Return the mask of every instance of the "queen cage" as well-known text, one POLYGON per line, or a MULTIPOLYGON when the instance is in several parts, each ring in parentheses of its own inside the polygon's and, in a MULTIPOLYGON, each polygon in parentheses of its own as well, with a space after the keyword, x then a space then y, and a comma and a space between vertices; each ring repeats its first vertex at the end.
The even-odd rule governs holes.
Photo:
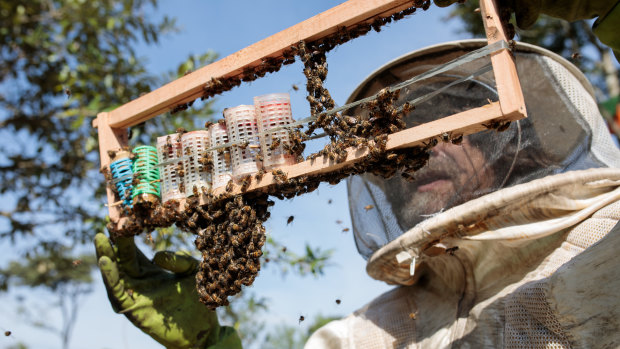
POLYGON ((258 157, 259 146, 259 142, 256 111, 253 105, 241 105, 234 107, 225 109, 224 114, 229 140, 238 145, 232 147, 231 152, 232 172, 234 179, 239 177, 257 172, 262 165, 258 157))
POLYGON ((181 164, 182 150, 181 142, 177 134, 169 134, 171 135, 162 136, 157 138, 157 151, 160 171, 161 175, 161 192, 162 202, 164 202, 175 199, 183 199, 185 196, 183 189, 182 180, 178 173, 178 166, 181 164), (178 159, 180 161, 174 161, 178 159))
POLYGON ((290 95, 287 93, 275 93, 254 97, 254 105, 257 115, 258 129, 261 135, 260 140, 261 150, 263 154, 263 166, 267 169, 294 164, 296 161, 295 157, 285 151, 284 145, 289 143, 289 139, 288 134, 289 130, 282 127, 289 125, 293 122, 290 100, 290 95), (274 142, 279 142, 279 145, 275 145, 274 142))
POLYGON ((158 167, 157 148, 150 146, 140 146, 133 149, 133 154, 135 154, 132 169, 134 174, 138 177, 139 181, 134 188, 132 196, 135 204, 137 199, 143 199, 147 201, 159 201, 160 193, 160 177, 158 167))
POLYGON ((181 142, 183 151, 183 159, 185 196, 188 197, 194 195, 194 186, 200 191, 203 187, 207 190, 211 188, 211 181, 212 175, 210 169, 206 169, 199 161, 205 154, 206 149, 210 147, 210 140, 209 131, 205 130, 198 130, 185 133, 181 138, 181 142))
POLYGON ((122 204, 129 207, 132 207, 132 196, 133 187, 132 183, 133 179, 132 162, 127 152, 123 151, 116 154, 117 160, 111 163, 110 166, 112 177, 115 182, 116 189, 119 197, 122 201, 122 204))
MULTIPOLYGON (((226 185, 232 178, 232 174, 230 150, 227 147, 219 150, 212 150, 211 153, 213 163, 212 178, 212 188, 215 189, 226 185)), ((226 144, 229 140, 225 123, 216 123, 209 126, 210 138, 210 147, 217 147, 226 144)))

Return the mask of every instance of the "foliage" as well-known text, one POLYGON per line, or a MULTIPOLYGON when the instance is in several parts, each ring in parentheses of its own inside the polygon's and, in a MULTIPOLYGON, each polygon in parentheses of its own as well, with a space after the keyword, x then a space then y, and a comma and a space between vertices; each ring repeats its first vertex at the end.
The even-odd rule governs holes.
POLYGON ((87 254, 72 257, 68 248, 61 245, 54 245, 44 249, 39 253, 30 253, 25 256, 25 260, 11 262, 7 268, 0 269, 0 277, 5 287, 10 283, 17 286, 42 287, 55 294, 57 298, 57 306, 61 309, 62 321, 59 328, 42 321, 42 309, 38 309, 36 313, 30 312, 29 307, 20 306, 19 314, 28 322, 36 327, 58 333, 62 340, 63 348, 67 348, 72 330, 75 324, 81 299, 92 291, 92 281, 91 272, 96 262, 94 256, 87 254))
POLYGON ((221 324, 234 327, 237 331, 245 347, 250 347, 252 344, 257 342, 265 327, 264 321, 260 320, 261 316, 268 311, 268 303, 267 299, 257 296, 246 291, 236 295, 229 306, 217 308, 218 318, 221 324))
POLYGON ((284 247, 271 237, 268 236, 265 249, 265 261, 269 263, 274 262, 279 267, 282 274, 285 275, 292 269, 300 275, 304 275, 311 274, 316 277, 323 275, 324 268, 329 266, 329 260, 334 252, 332 249, 326 251, 322 251, 319 246, 315 248, 307 244, 305 246, 305 255, 300 255, 284 247))
MULTIPOLYGON (((143 57, 139 56, 139 46, 157 44, 162 36, 176 32, 175 21, 167 17, 159 18, 148 15, 157 5, 157 0, 36 0, 28 1, 9 0, 0 2, 0 143, 3 150, 0 154, 0 239, 10 241, 20 247, 13 256, 17 258, 0 271, 0 290, 7 290, 11 287, 44 287, 59 298, 56 304, 66 316, 60 332, 66 345, 79 306, 77 299, 89 293, 95 257, 86 255, 73 256, 72 252, 84 245, 89 246, 95 233, 104 230, 106 213, 103 177, 98 170, 99 158, 96 130, 91 127, 91 122, 98 112, 110 110, 151 90, 215 60, 217 55, 211 51, 189 57, 174 71, 158 78, 146 70, 143 57)), ((193 110, 157 118, 133 128, 131 145, 154 143, 156 137, 181 127, 188 129, 200 127, 196 120, 211 118, 213 101, 195 102, 193 110)), ((307 247, 304 256, 282 251, 282 246, 272 240, 268 248, 283 271, 291 267, 297 272, 318 275, 322 273, 331 252, 307 247)), ((232 320, 250 342, 261 327, 249 328, 254 323, 247 317, 266 308, 264 300, 249 296, 241 300, 236 308, 229 309, 224 316, 232 320)), ((192 237, 170 227, 142 236, 150 247, 157 250, 170 249, 186 249, 195 253, 192 237)), ((29 314, 24 301, 23 316, 29 314)), ((53 328, 41 323, 32 323, 37 326, 53 328)))

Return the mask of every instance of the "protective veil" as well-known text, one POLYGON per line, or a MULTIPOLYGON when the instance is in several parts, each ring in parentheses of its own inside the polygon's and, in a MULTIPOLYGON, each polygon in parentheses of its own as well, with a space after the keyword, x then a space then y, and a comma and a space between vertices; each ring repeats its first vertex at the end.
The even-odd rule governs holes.
MULTIPOLYGON (((531 45, 517 44, 515 56, 529 118, 512 123, 504 132, 488 131, 460 139, 459 135, 445 134, 444 141, 434 148, 427 166, 415 173, 415 181, 409 183, 399 176, 386 180, 369 175, 354 177, 348 181, 349 201, 356 244, 361 255, 368 259, 367 271, 375 279, 402 286, 381 296, 346 318, 326 325, 311 336, 306 348, 396 348, 489 347, 529 348, 612 347, 620 345, 620 303, 616 294, 620 286, 620 259, 612 249, 620 238, 620 229, 616 225, 620 216, 620 156, 598 111, 590 84, 576 67, 553 53, 531 45)), ((425 98, 407 118, 408 124, 413 125, 497 101, 493 72, 483 70, 488 61, 478 59, 401 90, 400 101, 425 98), (428 94, 441 89, 441 93, 428 98, 428 94)), ((382 88, 403 81, 485 45, 486 41, 472 40, 441 45, 413 52, 389 63, 367 78, 348 100, 354 101, 374 94, 382 88)))

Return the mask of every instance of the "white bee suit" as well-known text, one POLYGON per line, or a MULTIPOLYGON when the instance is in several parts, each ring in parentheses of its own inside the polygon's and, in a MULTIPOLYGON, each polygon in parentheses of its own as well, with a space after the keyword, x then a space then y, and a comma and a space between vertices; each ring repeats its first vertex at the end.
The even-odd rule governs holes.
MULTIPOLYGON (((620 246, 620 153, 612 142, 594 101, 592 89, 580 72, 567 61, 542 49, 519 44, 517 62, 528 110, 528 119, 515 123, 504 133, 493 132, 472 137, 471 142, 481 148, 497 179, 491 187, 475 187, 477 182, 471 179, 471 195, 456 193, 441 210, 430 216, 422 215, 413 227, 406 227, 394 212, 401 211, 406 200, 394 199, 389 182, 369 175, 355 177, 348 181, 350 205, 357 248, 368 260, 367 271, 373 278, 399 286, 375 299, 344 319, 331 322, 314 333, 306 344, 306 348, 609 348, 620 346, 620 258, 616 251, 620 246), (375 212, 364 212, 363 207, 370 204, 376 206, 375 212)), ((371 95, 392 79, 401 80, 414 73, 417 66, 443 63, 455 56, 484 45, 479 41, 468 41, 432 47, 412 53, 387 64, 363 82, 350 99, 355 100, 371 95)), ((481 84, 494 87, 492 78, 480 77, 481 84)), ((476 94, 470 89, 461 96, 476 94)), ((456 90, 450 100, 461 93, 456 90)))

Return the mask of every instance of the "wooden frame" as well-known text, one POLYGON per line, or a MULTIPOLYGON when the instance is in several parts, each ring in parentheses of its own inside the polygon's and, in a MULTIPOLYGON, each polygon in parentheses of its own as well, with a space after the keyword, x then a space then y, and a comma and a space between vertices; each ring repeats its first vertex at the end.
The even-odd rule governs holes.
MULTIPOLYGON (((412 6, 412 1, 396 0, 350 0, 278 33, 165 85, 160 88, 108 112, 99 113, 92 126, 98 127, 101 164, 101 168, 109 168, 110 162, 108 150, 117 150, 128 144, 127 129, 168 111, 179 105, 201 97, 204 85, 213 78, 226 78, 240 75, 245 68, 256 66, 265 58, 281 57, 284 50, 302 40, 309 42, 323 38, 336 32, 338 28, 349 27, 365 22, 369 23, 377 18, 389 16, 412 6)), ((469 110, 389 135, 387 150, 419 145, 446 132, 466 135, 488 129, 483 125, 494 120, 511 121, 526 117, 525 105, 512 54, 507 48, 491 53, 491 60, 498 90, 499 100, 482 107, 469 110)), ((282 168, 289 178, 332 171, 344 167, 364 158, 369 153, 367 148, 356 149, 350 148, 345 162, 337 163, 324 156, 282 168)), ((480 8, 489 44, 508 39, 499 17, 496 0, 480 0, 480 8)), ((120 207, 113 205, 116 196, 109 184, 107 190, 111 222, 120 223, 120 207)), ((261 181, 253 181, 247 190, 252 191, 274 184, 272 173, 266 173, 261 181)), ((214 191, 216 195, 223 192, 224 188, 219 188, 214 191)), ((239 192, 239 185, 232 192, 239 192)))

